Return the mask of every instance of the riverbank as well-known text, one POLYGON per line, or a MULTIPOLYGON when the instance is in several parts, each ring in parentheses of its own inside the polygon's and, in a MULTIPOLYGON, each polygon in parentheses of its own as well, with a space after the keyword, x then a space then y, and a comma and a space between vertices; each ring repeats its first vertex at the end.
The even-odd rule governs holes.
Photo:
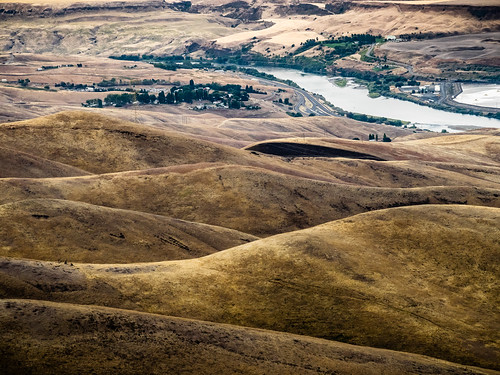
POLYGON ((346 78, 346 87, 340 87, 333 83, 334 79, 318 74, 306 73, 291 69, 258 67, 258 70, 273 75, 278 78, 290 80, 296 83, 301 87, 313 93, 320 95, 335 106, 345 111, 373 116, 390 118, 409 122, 419 128, 426 129, 439 132, 445 130, 449 132, 455 132, 485 127, 500 128, 500 120, 473 115, 448 112, 408 101, 383 96, 371 99, 368 95, 368 89, 355 82, 354 78, 346 78))

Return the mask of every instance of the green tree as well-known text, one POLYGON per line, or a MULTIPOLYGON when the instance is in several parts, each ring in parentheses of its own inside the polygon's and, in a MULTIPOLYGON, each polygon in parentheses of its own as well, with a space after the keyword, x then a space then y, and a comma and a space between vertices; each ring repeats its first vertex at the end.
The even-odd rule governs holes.
POLYGON ((148 93, 146 92, 144 92, 137 95, 137 99, 140 103, 147 104, 150 102, 150 97, 148 93))
POLYGON ((28 85, 30 81, 29 79, 18 79, 18 83, 23 87, 29 86, 28 85))
POLYGON ((165 104, 166 102, 166 97, 164 91, 160 91, 160 93, 158 95, 158 100, 159 104, 165 104))

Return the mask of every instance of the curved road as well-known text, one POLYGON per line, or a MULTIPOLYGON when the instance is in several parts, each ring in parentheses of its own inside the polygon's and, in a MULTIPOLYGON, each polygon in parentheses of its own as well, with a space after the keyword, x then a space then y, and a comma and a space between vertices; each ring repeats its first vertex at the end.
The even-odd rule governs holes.
MULTIPOLYGON (((392 60, 387 60, 383 63, 399 66, 405 68, 408 72, 409 74, 413 74, 413 66, 409 64, 406 64, 392 60)), ((365 55, 366 56, 373 59, 374 59, 378 58, 372 55, 373 51, 376 45, 377 44, 372 44, 369 48, 365 55)))
POLYGON ((258 78, 258 81, 263 84, 276 87, 295 91, 296 102, 294 104, 294 111, 300 113, 304 116, 308 116, 312 114, 320 116, 339 116, 333 109, 319 101, 319 99, 315 97, 315 95, 305 90, 298 88, 293 87, 283 83, 269 80, 261 78, 258 78), (311 107, 310 108, 306 106, 307 101, 311 103, 311 107))

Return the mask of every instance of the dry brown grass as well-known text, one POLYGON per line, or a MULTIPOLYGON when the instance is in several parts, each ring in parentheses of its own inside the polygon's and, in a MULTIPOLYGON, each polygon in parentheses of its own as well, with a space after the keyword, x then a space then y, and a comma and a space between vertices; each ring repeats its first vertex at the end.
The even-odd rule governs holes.
POLYGON ((51 177, 64 177, 88 175, 89 173, 80 169, 57 162, 41 158, 33 155, 7 148, 0 147, 0 178, 13 177, 38 178, 51 177))
MULTIPOLYGON (((5 170, 17 169, 21 178, 0 178, 0 298, 33 299, 111 307, 276 330, 432 356, 464 364, 495 368, 498 362, 498 277, 500 188, 497 131, 486 131, 388 143, 364 142, 330 138, 290 139, 280 140, 372 155, 387 161, 339 158, 282 158, 201 141, 188 136, 84 112, 70 112, 29 121, 0 125, 0 145, 15 147, 15 154, 4 148, 5 170), (85 170, 96 174, 71 177, 52 177, 85 170), (256 238, 245 233, 272 237, 237 246, 256 238)), ((182 332, 165 334, 165 326, 173 327, 171 318, 96 308, 14 301, 0 313, 0 323, 10 327, 1 348, 8 365, 38 370, 47 363, 63 371, 70 362, 74 371, 109 371, 100 358, 87 355, 112 342, 109 365, 132 373, 147 352, 165 346, 171 359, 159 369, 177 366, 203 372, 212 361, 215 346, 218 364, 227 360, 226 371, 285 373, 292 366, 300 372, 327 371, 332 367, 350 373, 366 373, 370 362, 374 372, 462 371, 450 365, 397 353, 373 363, 372 348, 351 349, 331 342, 321 350, 309 337, 307 345, 288 344, 275 332, 256 337, 254 331, 208 323, 188 323, 190 342, 182 332), (26 328, 10 324, 11 319, 46 321, 35 330, 45 344, 35 348, 26 328), (260 340, 283 343, 286 350, 263 352, 260 340), (253 343, 247 348, 227 351, 242 338, 253 343), (54 320, 72 323, 50 333, 54 320), (191 352, 200 359, 191 367, 185 361, 191 352), (60 354, 61 343, 80 351, 60 354), (121 357, 136 358, 122 366, 121 357), (312 354, 306 347, 332 357, 312 354), (30 362, 20 358, 25 354, 34 360, 30 362)), ((321 120, 315 123, 300 122, 292 126, 325 126, 321 120)), ((227 122, 235 132, 243 124, 227 122)))
POLYGON ((228 229, 195 223, 154 215, 95 206, 77 202, 41 199, 24 201, 0 206, 0 254, 4 256, 43 260, 95 263, 133 263, 193 258, 203 256, 258 239, 256 237, 228 229))
POLYGON ((225 46, 234 46, 251 41, 254 36, 259 38, 253 49, 259 53, 285 55, 291 48, 292 44, 298 45, 308 39, 323 38, 331 36, 337 37, 348 34, 367 33, 374 35, 380 34, 384 36, 411 33, 443 32, 443 30, 464 34, 498 30, 498 20, 480 20, 472 16, 466 8, 439 6, 431 6, 427 4, 418 4, 421 6, 408 6, 403 3, 397 4, 378 2, 374 7, 355 6, 350 10, 342 14, 322 16, 303 16, 281 17, 271 11, 265 13, 266 20, 272 22, 274 26, 258 31, 247 31, 237 34, 232 34, 219 38, 217 42, 225 46))
MULTIPOLYGON (((161 9, 152 10, 147 8, 134 11, 119 9, 84 10, 57 16, 11 17, 2 19, 2 29, 0 33, 0 45, 2 50, 14 53, 44 53, 64 55, 75 55, 79 54, 107 56, 125 53, 134 53, 179 54, 184 53, 186 46, 196 42, 200 44, 234 32, 229 23, 217 15, 197 14, 161 9)), ((34 9, 33 13, 40 12, 40 9, 34 9)))
MULTIPOLYGON (((413 65, 416 72, 440 74, 440 72, 446 68, 460 70, 456 68, 450 68, 451 64, 458 64, 462 69, 467 67, 469 64, 488 65, 498 67, 498 57, 500 50, 498 40, 500 37, 500 32, 492 32, 488 33, 452 36, 435 39, 398 43, 386 43, 376 49, 376 53, 380 56, 386 55, 389 59, 413 65), (448 67, 442 63, 448 63, 448 67)), ((463 73, 471 74, 471 72, 467 73, 462 70, 463 73)), ((482 71, 481 67, 476 70, 482 71)), ((472 75, 470 79, 474 79, 472 75)))
POLYGON ((430 203, 449 204, 468 204, 500 207, 499 189, 449 186, 412 188, 380 188, 331 183, 278 173, 258 168, 237 166, 191 166, 184 170, 154 170, 147 172, 125 173, 73 178, 32 180, 28 179, 0 179, 0 187, 4 193, 0 200, 4 203, 36 198, 53 198, 85 202, 97 205, 152 213, 234 229, 260 236, 286 232, 308 227, 359 213, 391 207, 430 203))
POLYGON ((401 160, 416 160, 433 162, 460 163, 466 162, 479 165, 499 166, 500 137, 498 135, 466 133, 462 133, 406 141, 403 139, 399 142, 362 142, 343 139, 330 138, 318 139, 311 138, 301 139, 288 139, 272 140, 251 145, 245 148, 250 149, 258 149, 260 145, 288 142, 301 145, 315 145, 357 152, 374 156, 388 161, 401 160))
POLYGON ((286 140, 290 142, 318 145, 335 149, 355 151, 376 156, 388 162, 327 158, 302 158, 294 159, 266 156, 202 141, 183 135, 84 112, 70 112, 28 121, 0 125, 0 144, 35 153, 37 157, 64 163, 96 173, 111 171, 125 171, 118 173, 66 178, 35 179, 25 178, 0 179, 3 192, 0 203, 4 204, 34 198, 52 198, 83 202, 103 206, 145 212, 226 227, 257 235, 269 235, 308 227, 359 213, 388 207, 432 203, 454 203, 499 206, 498 189, 498 136, 483 134, 456 135, 413 141, 382 143, 329 139, 286 140), (141 168, 150 168, 146 170, 128 171, 141 168))
POLYGON ((23 374, 35 372, 39 374, 59 373, 76 374, 91 372, 95 374, 121 373, 178 374, 182 373, 201 374, 291 374, 314 374, 334 371, 338 374, 434 374, 465 375, 494 373, 487 370, 468 367, 417 355, 356 346, 283 333, 251 329, 240 327, 104 308, 24 300, 3 300, 0 304, 1 357, 0 362, 5 373, 23 374))
POLYGON ((29 153, 35 152, 40 157, 70 165, 94 173, 103 173, 160 167, 181 164, 220 161, 230 163, 244 163, 249 154, 239 150, 198 140, 173 133, 83 111, 57 114, 36 119, 0 125, 0 144, 29 153))
POLYGON ((498 286, 499 224, 500 210, 492 208, 457 206, 422 206, 384 210, 364 214, 301 231, 268 238, 198 259, 137 265, 70 265, 9 259, 2 260, 2 296, 10 298, 35 298, 127 308, 149 312, 291 332, 352 343, 430 355, 460 363, 494 367, 498 365, 498 286))

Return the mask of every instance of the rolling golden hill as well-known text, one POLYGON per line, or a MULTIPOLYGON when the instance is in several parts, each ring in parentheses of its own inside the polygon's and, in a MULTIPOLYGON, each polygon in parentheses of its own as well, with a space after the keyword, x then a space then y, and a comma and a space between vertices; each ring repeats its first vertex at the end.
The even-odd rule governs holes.
POLYGON ((88 175, 89 173, 80 169, 71 166, 41 158, 27 153, 21 152, 8 148, 0 147, 0 178, 15 177, 35 178, 58 177, 64 177, 88 175))
POLYGON ((154 374, 177 373, 216 374, 315 374, 332 373, 349 375, 368 374, 444 374, 455 375, 494 374, 494 371, 468 367, 413 354, 356 346, 283 333, 198 321, 98 307, 92 307, 27 300, 1 300, 0 305, 0 353, 0 364, 6 373, 27 374, 35 372, 39 374, 79 374, 83 373, 106 374, 112 373, 129 374, 145 373, 154 374))
POLYGON ((228 229, 184 221, 161 216, 96 206, 83 203, 62 200, 38 199, 17 202, 0 206, 0 254, 4 256, 43 260, 94 263, 132 263, 183 259, 199 257, 255 240, 254 236, 228 229))
POLYGON ((500 207, 500 190, 470 186, 436 186, 412 188, 381 188, 332 183, 298 177, 254 167, 234 166, 191 165, 178 167, 92 176, 52 179, 0 179, 0 189, 4 192, 0 199, 1 204, 36 198, 62 199, 88 203, 96 205, 150 213, 230 228, 258 236, 266 236, 309 227, 364 212, 397 206, 436 204, 465 204, 500 207))
POLYGON ((448 205, 444 206, 428 205, 375 211, 347 218, 304 230, 271 237, 197 259, 155 263, 123 265, 65 264, 4 258, 0 264, 2 298, 29 298, 117 307, 189 318, 290 332, 356 344, 423 354, 459 363, 497 369, 499 361, 498 312, 498 257, 500 250, 500 210, 496 208, 448 205))
MULTIPOLYGON (((104 373, 114 366, 122 372, 133 373, 149 352, 167 348, 157 367, 165 371, 173 368, 210 373, 210 364, 228 362, 221 372, 307 373, 336 371, 342 373, 484 373, 462 365, 499 369, 498 260, 500 249, 500 138, 496 132, 475 132, 383 143, 333 138, 291 138, 260 142, 243 149, 207 142, 187 135, 84 112, 67 112, 38 119, 0 125, 0 292, 0 333, 4 340, 0 347, 6 365, 43 373, 45 363, 68 373, 92 370, 104 373), (111 342, 113 350, 106 358, 88 356, 111 342), (61 342, 77 351, 61 354, 61 342), (283 332, 264 332, 235 326, 245 326, 283 332), (429 356, 462 364, 457 365, 415 355, 429 356), (361 345, 356 349, 333 341, 361 345), (184 321, 177 318, 199 319, 205 322, 184 321), (13 320, 34 322, 14 325, 13 320), (372 347, 400 351, 389 352, 372 347)), ((236 122, 227 123, 237 143, 240 130, 245 140, 249 130, 236 122)), ((344 123, 332 122, 332 130, 346 131, 344 123)), ((295 130, 308 125, 305 120, 287 127, 295 130)), ((264 126, 273 132, 273 121, 268 119, 264 126)))
POLYGON ((176 133, 168 132, 89 112, 74 111, 56 114, 19 122, 0 124, 0 145, 28 153, 36 152, 36 156, 62 163, 93 173, 104 173, 169 166, 179 164, 221 161, 229 163, 243 163, 245 158, 250 158, 249 154, 236 149, 199 140, 176 133))
POLYGON ((249 150, 263 152, 281 156, 321 156, 321 150, 326 151, 326 156, 335 157, 333 156, 361 159, 390 161, 403 160, 455 163, 462 163, 466 161, 471 164, 499 166, 500 160, 500 137, 495 134, 478 134, 473 133, 451 134, 444 136, 437 136, 414 140, 402 140, 398 142, 363 142, 344 139, 331 138, 287 139, 272 140, 256 143, 245 148, 249 150), (344 151, 353 153, 353 156, 339 154, 335 155, 335 151, 344 151), (333 155, 328 155, 330 149, 333 155))

